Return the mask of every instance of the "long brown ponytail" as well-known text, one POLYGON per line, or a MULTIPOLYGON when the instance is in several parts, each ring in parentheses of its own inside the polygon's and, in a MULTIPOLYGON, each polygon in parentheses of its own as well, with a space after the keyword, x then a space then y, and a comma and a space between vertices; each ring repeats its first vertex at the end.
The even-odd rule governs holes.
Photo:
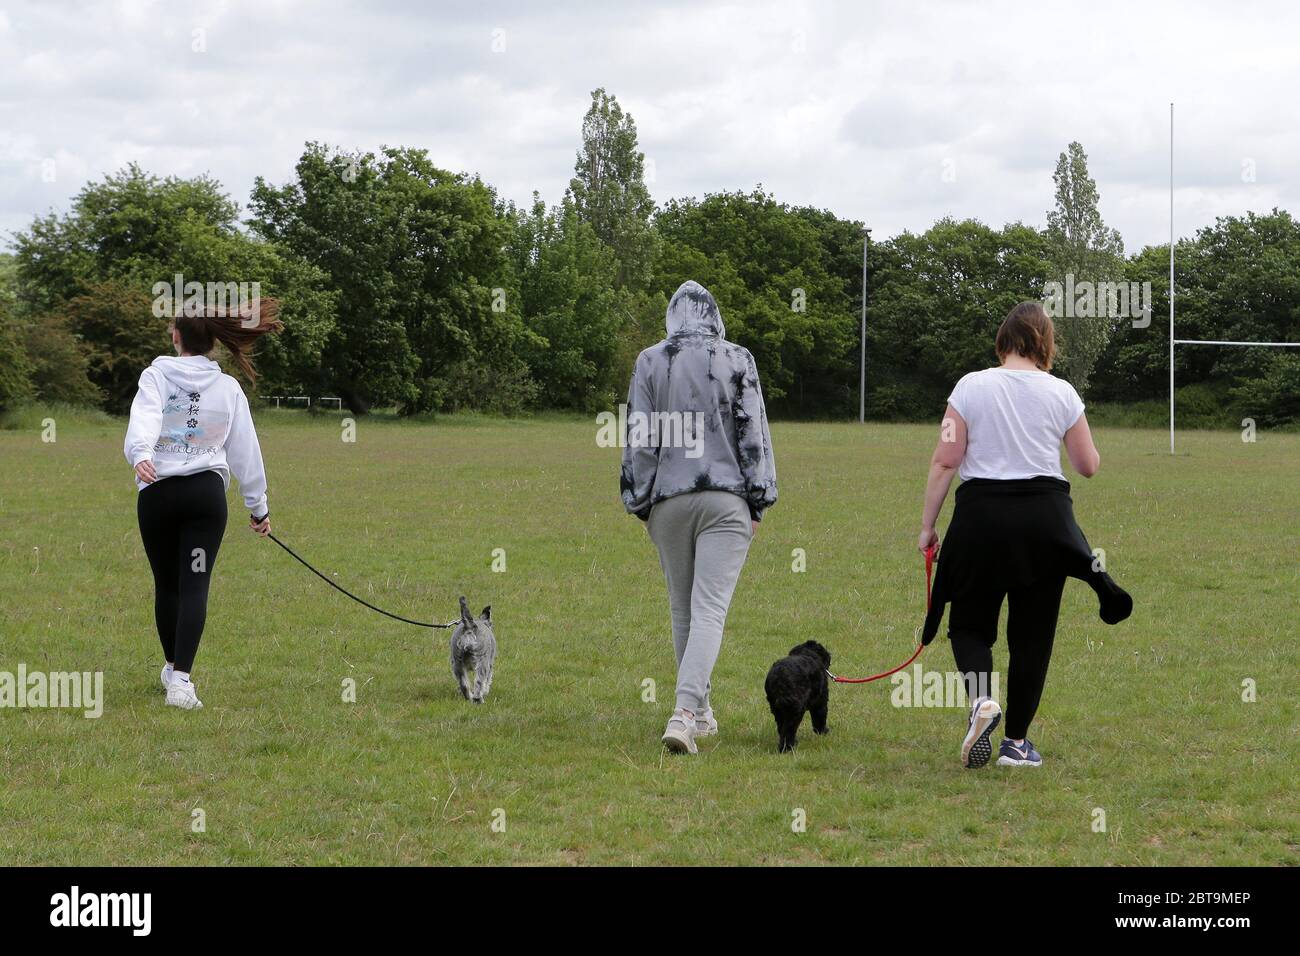
POLYGON ((226 310, 208 310, 198 315, 179 315, 173 321, 179 334, 183 351, 195 355, 208 355, 219 341, 229 352, 236 366, 251 381, 256 381, 256 374, 251 358, 253 345, 260 336, 269 332, 279 332, 284 326, 278 318, 279 300, 261 298, 256 308, 248 307, 226 310))

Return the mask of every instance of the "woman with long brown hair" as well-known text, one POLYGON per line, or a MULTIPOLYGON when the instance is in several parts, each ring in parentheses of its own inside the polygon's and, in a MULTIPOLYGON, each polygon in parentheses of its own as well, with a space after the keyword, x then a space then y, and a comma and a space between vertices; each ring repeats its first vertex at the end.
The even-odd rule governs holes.
POLYGON ((1049 373, 1055 356, 1054 325, 1040 302, 1028 301, 1014 307, 1000 326, 994 344, 1001 365, 963 376, 951 393, 928 476, 918 548, 923 552, 939 544, 936 523, 954 474, 962 478, 940 556, 931 607, 921 637, 926 644, 936 635, 946 604, 951 603, 948 634, 956 663, 965 678, 972 710, 959 756, 964 767, 980 768, 993 757, 990 736, 1003 717, 991 685, 992 653, 1003 603, 1008 605, 1006 630, 1009 653, 1006 724, 996 763, 1003 766, 1037 767, 1042 758, 1026 734, 1039 706, 1050 659, 1066 577, 1082 579, 1098 594, 1102 621, 1114 624, 1130 615, 1133 601, 1107 574, 1075 521, 1069 485, 1061 466, 1062 443, 1074 470, 1088 479, 1098 472, 1100 460, 1079 395, 1070 383, 1049 373))
POLYGON ((253 309, 176 316, 170 329, 176 356, 160 356, 142 373, 132 408, 123 452, 135 471, 138 490, 137 509, 140 532, 152 570, 155 589, 155 622, 166 660, 161 676, 168 705, 190 710, 201 707, 190 674, 205 624, 209 583, 227 522, 226 491, 232 473, 238 481, 254 532, 264 536, 270 531, 264 467, 247 400, 239 383, 208 356, 219 342, 227 349, 236 367, 251 381, 256 380, 250 352, 259 336, 281 329, 276 302, 262 299, 253 309))

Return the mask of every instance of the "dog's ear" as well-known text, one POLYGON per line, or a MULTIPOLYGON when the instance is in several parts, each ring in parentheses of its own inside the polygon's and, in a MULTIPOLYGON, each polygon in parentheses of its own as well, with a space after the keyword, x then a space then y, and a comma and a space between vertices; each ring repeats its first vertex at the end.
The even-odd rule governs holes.
POLYGON ((489 624, 491 623, 491 606, 489 605, 484 607, 480 615, 480 620, 481 620, 489 624))
POLYGON ((462 623, 468 626, 473 624, 473 619, 471 614, 465 596, 460 596, 460 610, 462 623))

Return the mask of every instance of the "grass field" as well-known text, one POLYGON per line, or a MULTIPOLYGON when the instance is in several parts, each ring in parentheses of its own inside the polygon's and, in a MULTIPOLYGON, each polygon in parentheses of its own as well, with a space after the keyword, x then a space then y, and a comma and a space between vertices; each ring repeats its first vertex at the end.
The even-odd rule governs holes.
MULTIPOLYGON (((206 709, 187 713, 163 707, 147 565, 135 525, 135 490, 120 452, 124 422, 58 416, 57 442, 42 443, 38 412, 0 435, 0 670, 103 670, 106 704, 99 720, 69 710, 0 709, 0 863, 66 864, 1251 864, 1300 864, 1297 708, 1300 528, 1300 435, 1185 432, 1173 459, 1161 431, 1101 430, 1102 474, 1074 485, 1079 521, 1138 604, 1133 619, 1113 629, 1099 623, 1091 591, 1069 583, 1045 698, 1031 735, 1046 758, 1041 771, 960 770, 955 754, 966 723, 961 709, 892 707, 888 683, 832 687, 829 737, 805 733, 795 755, 779 755, 761 686, 767 666, 795 643, 814 637, 831 647, 837 673, 871 673, 906 659, 923 612, 924 580, 914 547, 931 427, 774 424, 781 499, 762 526, 738 589, 713 687, 722 735, 702 741, 698 758, 667 758, 657 742, 671 705, 674 671, 661 573, 644 527, 623 513, 617 494, 618 450, 597 448, 590 419, 360 421, 355 445, 342 442, 336 417, 260 413, 275 531, 304 555, 376 603, 422 619, 451 620, 461 592, 475 608, 491 602, 501 649, 492 697, 480 708, 461 701, 448 670, 445 635, 391 622, 346 601, 272 545, 249 534, 234 498, 195 679, 206 709), (806 549, 807 572, 792 573, 792 549, 806 549), (493 548, 506 549, 506 572, 491 571, 493 548), (658 704, 642 701, 645 679, 656 681, 658 704), (342 701, 345 678, 356 680, 357 702, 342 701), (191 832, 196 808, 207 829, 191 832), (1247 678, 1258 700, 1242 701, 1247 678)), ((942 639, 920 658, 931 669, 952 667, 942 639)))

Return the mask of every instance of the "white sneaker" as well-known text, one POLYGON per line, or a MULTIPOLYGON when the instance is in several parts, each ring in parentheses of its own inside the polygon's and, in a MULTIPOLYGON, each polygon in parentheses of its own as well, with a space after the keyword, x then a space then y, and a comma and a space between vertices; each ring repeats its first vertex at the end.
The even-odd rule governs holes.
POLYGON ((988 697, 980 697, 972 705, 969 727, 961 748, 961 765, 969 769, 981 768, 988 763, 992 755, 990 736, 1001 720, 1002 712, 997 702, 988 697))
POLYGON ((172 664, 166 664, 162 669, 160 676, 163 689, 166 691, 170 686, 173 669, 172 664))
POLYGON ((203 705, 197 697, 193 682, 179 679, 173 679, 168 686, 166 698, 166 704, 184 709, 200 709, 203 705))
POLYGON ((700 737, 716 735, 718 732, 718 725, 711 708, 702 714, 696 716, 695 737, 700 737))
POLYGON ((696 732, 696 717, 688 711, 679 708, 674 713, 667 725, 661 740, 670 752, 694 754, 698 752, 695 742, 696 732))

